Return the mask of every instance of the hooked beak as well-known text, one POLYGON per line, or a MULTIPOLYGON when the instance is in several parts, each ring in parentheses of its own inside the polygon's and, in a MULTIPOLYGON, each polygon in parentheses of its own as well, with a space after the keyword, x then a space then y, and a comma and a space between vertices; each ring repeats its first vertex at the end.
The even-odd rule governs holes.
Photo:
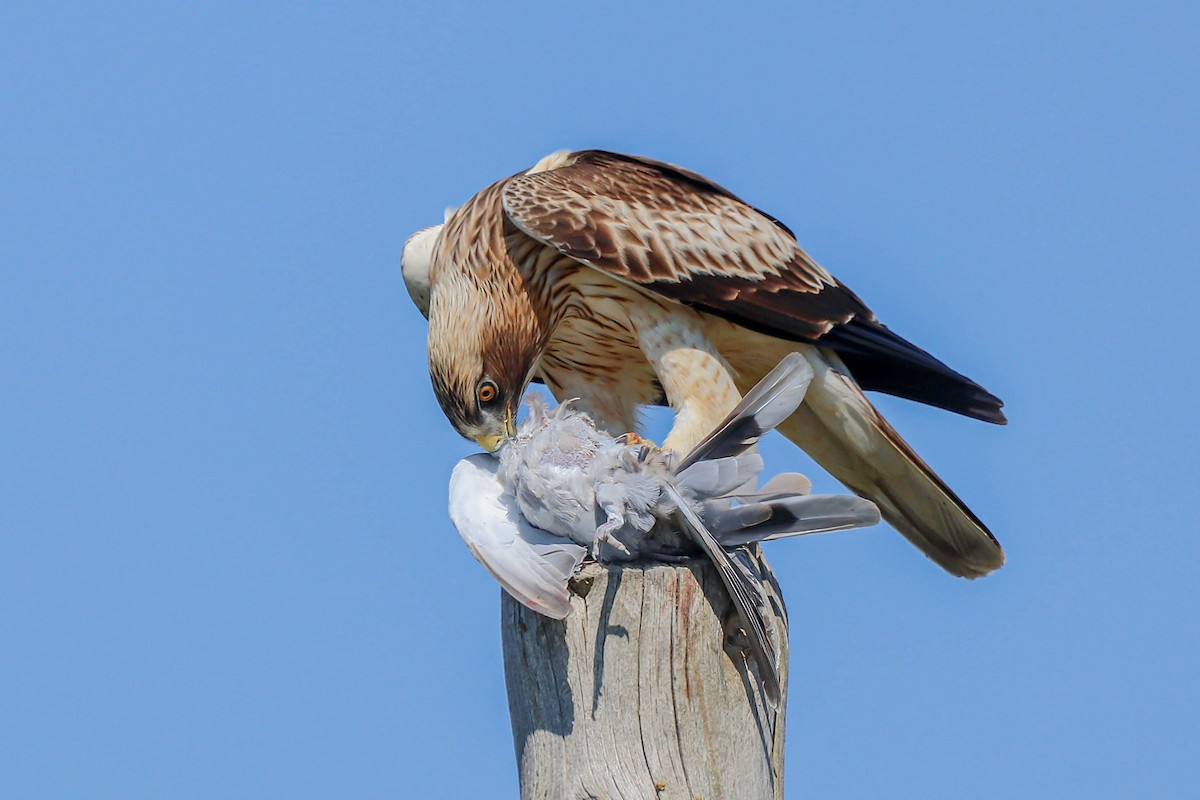
POLYGON ((510 408, 505 411, 503 431, 501 435, 483 434, 475 437, 475 441, 485 450, 490 453, 495 453, 502 445, 507 440, 511 438, 515 435, 515 411, 510 408))

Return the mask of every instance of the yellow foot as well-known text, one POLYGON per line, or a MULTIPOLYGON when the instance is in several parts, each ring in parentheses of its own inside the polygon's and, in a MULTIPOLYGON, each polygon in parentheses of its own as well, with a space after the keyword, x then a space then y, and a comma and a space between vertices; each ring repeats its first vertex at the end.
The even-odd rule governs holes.
POLYGON ((622 438, 625 443, 629 445, 633 445, 642 444, 657 450, 660 449, 658 445, 652 441, 633 432, 625 434, 622 438))

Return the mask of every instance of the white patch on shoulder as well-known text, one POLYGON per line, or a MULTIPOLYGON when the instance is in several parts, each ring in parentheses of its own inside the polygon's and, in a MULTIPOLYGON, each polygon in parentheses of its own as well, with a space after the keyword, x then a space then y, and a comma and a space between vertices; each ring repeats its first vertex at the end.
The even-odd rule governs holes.
POLYGON ((546 156, 539 160, 534 166, 527 170, 525 174, 529 175, 552 170, 567 166, 575 161, 574 155, 572 151, 566 149, 557 151, 546 156))
POLYGON ((411 298, 423 315, 428 319, 429 313, 430 289, 430 270, 434 248, 444 224, 438 224, 418 231, 408 238, 403 248, 401 258, 401 269, 403 278, 411 298))

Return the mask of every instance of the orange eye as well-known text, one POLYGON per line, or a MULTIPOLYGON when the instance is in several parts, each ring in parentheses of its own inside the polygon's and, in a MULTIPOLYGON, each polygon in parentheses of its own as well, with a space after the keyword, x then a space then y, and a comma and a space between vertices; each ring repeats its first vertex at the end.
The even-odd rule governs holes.
POLYGON ((481 382, 477 390, 478 401, 482 404, 488 404, 494 401, 498 395, 498 389, 495 383, 489 380, 481 382))

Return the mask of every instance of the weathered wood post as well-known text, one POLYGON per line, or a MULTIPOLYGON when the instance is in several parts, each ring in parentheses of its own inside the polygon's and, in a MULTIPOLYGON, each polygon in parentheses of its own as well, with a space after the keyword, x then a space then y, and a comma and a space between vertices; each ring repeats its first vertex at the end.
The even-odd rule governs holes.
POLYGON ((505 671, 522 800, 696 800, 777 800, 783 796, 783 756, 788 656, 786 612, 778 585, 766 562, 756 553, 753 564, 764 580, 778 635, 783 696, 778 710, 769 706, 757 676, 757 667, 741 647, 737 618, 725 589, 711 563, 701 558, 679 565, 586 565, 572 581, 572 613, 562 622, 541 616, 502 593, 501 620, 505 671))

